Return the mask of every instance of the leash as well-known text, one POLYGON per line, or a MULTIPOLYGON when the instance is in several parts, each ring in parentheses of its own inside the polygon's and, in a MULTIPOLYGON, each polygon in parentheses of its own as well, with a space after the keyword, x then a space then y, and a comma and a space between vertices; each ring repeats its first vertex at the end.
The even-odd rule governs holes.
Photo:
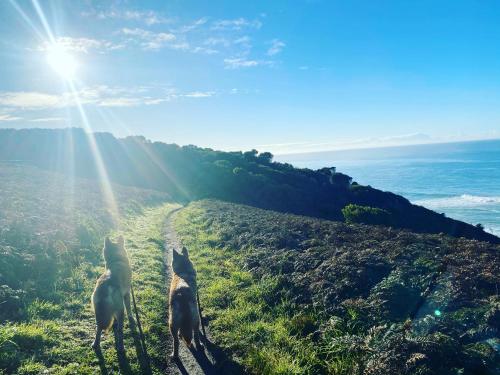
POLYGON ((199 313, 201 326, 203 334, 206 340, 208 340, 207 336, 206 335, 205 326, 203 322, 202 310, 201 308, 199 296, 198 289, 197 287, 197 297, 198 311, 199 313))
POLYGON ((134 290, 131 283, 131 292, 134 310, 138 328, 141 341, 141 345, 143 352, 144 355, 146 355, 145 340, 139 316, 134 293, 134 290))

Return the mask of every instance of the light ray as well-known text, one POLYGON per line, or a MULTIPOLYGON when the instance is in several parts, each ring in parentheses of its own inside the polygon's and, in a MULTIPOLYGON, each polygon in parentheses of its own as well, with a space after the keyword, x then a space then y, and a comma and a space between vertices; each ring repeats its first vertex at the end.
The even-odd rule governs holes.
MULTIPOLYGON (((140 142, 135 141, 135 144, 141 148, 155 166, 160 169, 164 176, 166 176, 178 192, 180 192, 184 198, 189 199, 190 195, 188 191, 179 183, 171 171, 169 171, 165 163, 146 146, 140 142)), ((111 112, 100 110, 98 112, 103 120, 104 120, 108 123, 119 124, 125 132, 129 135, 133 134, 128 127, 124 124, 111 112), (114 118, 110 121, 106 116, 108 115, 114 118)), ((120 145, 130 158, 133 163, 137 165, 137 162, 126 148, 120 142, 120 145)))
POLYGON ((76 89, 73 82, 69 81, 70 88, 73 95, 84 126, 84 129, 86 133, 97 170, 102 191, 104 195, 105 201, 110 211, 111 217, 116 226, 119 222, 119 211, 107 171, 98 146, 95 139, 94 134, 80 100, 76 89))
POLYGON ((54 44, 56 43, 56 39, 54 37, 49 25, 43 12, 38 1, 39 0, 32 0, 33 5, 38 15, 48 37, 51 43, 54 44))
MULTIPOLYGON (((91 127, 75 86, 74 77, 66 77, 66 82, 69 86, 71 92, 82 121, 83 126, 85 131, 97 170, 99 181, 104 198, 104 201, 109 211, 113 224, 116 225, 119 223, 119 211, 106 168, 96 141, 91 127)), ((44 13, 38 1, 39 0, 32 0, 33 5, 51 44, 56 45, 56 40, 48 23, 44 13)))
POLYGON ((10 3, 19 14, 21 17, 26 23, 34 32, 39 39, 40 41, 44 41, 46 39, 38 28, 36 27, 35 26, 30 18, 14 0, 9 0, 10 3))

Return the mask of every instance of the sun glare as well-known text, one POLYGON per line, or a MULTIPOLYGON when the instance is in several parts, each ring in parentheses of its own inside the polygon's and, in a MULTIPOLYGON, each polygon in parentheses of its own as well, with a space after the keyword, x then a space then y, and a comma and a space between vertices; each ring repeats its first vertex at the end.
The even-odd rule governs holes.
POLYGON ((47 61, 53 70, 62 77, 69 80, 73 79, 77 70, 78 64, 76 60, 72 55, 65 51, 62 47, 55 45, 47 51, 47 61))

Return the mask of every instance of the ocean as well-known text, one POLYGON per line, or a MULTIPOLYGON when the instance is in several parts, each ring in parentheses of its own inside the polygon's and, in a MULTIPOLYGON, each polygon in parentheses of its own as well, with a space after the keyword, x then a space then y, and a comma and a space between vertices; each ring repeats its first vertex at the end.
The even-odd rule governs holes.
POLYGON ((486 231, 500 236, 500 140, 481 141, 439 144, 433 144, 367 149, 335 151, 276 156, 276 160, 290 163, 295 166, 316 169, 327 166, 336 166, 338 172, 346 173, 359 183, 399 194, 409 199, 412 203, 426 207, 440 213, 444 213, 449 217, 473 224, 481 223, 486 231))

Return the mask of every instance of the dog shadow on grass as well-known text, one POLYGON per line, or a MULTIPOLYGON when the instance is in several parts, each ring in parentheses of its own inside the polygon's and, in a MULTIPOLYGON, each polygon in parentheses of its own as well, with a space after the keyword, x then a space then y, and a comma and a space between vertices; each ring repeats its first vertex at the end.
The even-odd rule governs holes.
POLYGON ((96 350, 95 353, 98 360, 98 364, 100 369, 101 375, 108 375, 108 373, 103 355, 101 350, 96 350))
MULTIPOLYGON (((129 326, 133 340, 137 358, 141 369, 141 374, 145 374, 147 375, 152 374, 149 358, 145 344, 141 338, 134 324, 129 326)), ((118 341, 117 338, 116 327, 113 327, 115 342, 114 346, 117 354, 118 365, 121 374, 132 374, 133 372, 125 351, 117 345, 118 341)), ((100 348, 94 351, 96 355, 101 375, 108 375, 109 373, 107 369, 105 359, 100 348)))
MULTIPOLYGON (((202 373, 208 375, 230 374, 232 375, 245 374, 244 368, 235 362, 218 346, 209 340, 204 336, 202 336, 202 341, 204 346, 201 350, 191 346, 189 350, 196 361, 202 373)), ((189 373, 184 366, 181 360, 177 360, 176 363, 179 370, 182 375, 188 375, 189 373)))
POLYGON ((142 374, 152 374, 150 359, 147 350, 146 344, 141 336, 138 331, 136 325, 133 321, 131 322, 129 317, 129 326, 133 339, 136 352, 137 359, 138 359, 142 374))

